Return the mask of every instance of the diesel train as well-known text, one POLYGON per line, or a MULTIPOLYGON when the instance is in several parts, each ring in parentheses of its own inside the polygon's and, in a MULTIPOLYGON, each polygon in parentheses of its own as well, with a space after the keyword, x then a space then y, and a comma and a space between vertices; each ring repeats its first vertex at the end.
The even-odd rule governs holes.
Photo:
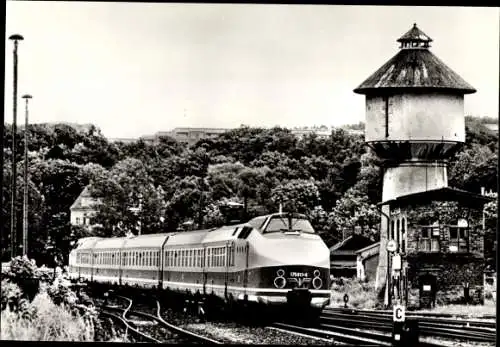
POLYGON ((329 249, 304 215, 284 212, 260 216, 243 223, 210 229, 112 238, 89 237, 80 239, 69 255, 69 275, 74 280, 104 285, 136 287, 216 297, 226 302, 252 303, 260 305, 287 306, 307 308, 319 314, 330 301, 330 270, 329 249))

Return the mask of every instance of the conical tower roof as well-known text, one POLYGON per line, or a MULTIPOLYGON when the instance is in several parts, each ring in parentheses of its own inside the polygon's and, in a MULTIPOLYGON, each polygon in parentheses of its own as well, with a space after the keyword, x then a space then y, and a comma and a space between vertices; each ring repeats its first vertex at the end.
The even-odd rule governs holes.
POLYGON ((418 90, 429 89, 446 90, 460 92, 464 94, 468 94, 476 92, 476 90, 443 62, 432 53, 429 49, 432 39, 424 33, 415 24, 410 30, 396 41, 401 42, 400 51, 354 90, 355 93, 362 94, 367 94, 380 89, 420 89, 418 90))

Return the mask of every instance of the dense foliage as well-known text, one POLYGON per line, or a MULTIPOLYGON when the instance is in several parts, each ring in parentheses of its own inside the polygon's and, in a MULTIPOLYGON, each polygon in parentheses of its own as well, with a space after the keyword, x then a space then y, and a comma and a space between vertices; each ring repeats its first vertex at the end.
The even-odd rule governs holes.
MULTIPOLYGON (((230 201, 243 203, 247 217, 278 210, 281 203, 284 209, 299 211, 308 215, 327 243, 331 245, 341 239, 343 230, 360 227, 364 234, 377 239, 380 218, 375 205, 381 198, 381 171, 376 157, 364 146, 363 137, 342 129, 334 129, 327 139, 313 134, 300 138, 283 128, 266 129, 243 127, 229 131, 214 139, 204 139, 188 147, 166 136, 153 143, 140 140, 131 143, 109 142, 94 125, 80 126, 65 124, 35 124, 29 126, 29 257, 42 264, 65 263, 70 249, 78 238, 91 235, 124 235, 129 232, 153 233, 181 228, 209 227, 219 225, 224 221, 220 208, 221 202, 230 201), (101 199, 97 214, 92 221, 98 226, 91 230, 70 225, 70 207, 84 188, 90 184, 92 195, 101 199)), ((449 182, 453 186, 479 193, 481 188, 497 191, 498 136, 486 128, 478 118, 466 117, 466 144, 449 163, 449 182)), ((2 261, 9 260, 11 178, 11 127, 5 127, 3 207, 2 261)), ((22 225, 23 159, 23 129, 17 132, 16 162, 18 167, 17 222, 18 244, 21 244, 22 225)), ((496 213, 488 213, 495 221, 488 222, 491 227, 496 225, 496 213)), ((349 128, 362 131, 364 125, 360 123, 349 128)))
POLYGON ((82 291, 75 292, 71 289, 70 282, 60 268, 56 271, 49 275, 46 268, 37 267, 35 261, 26 257, 15 257, 10 263, 8 267, 2 268, 1 315, 2 324, 1 329, 1 336, 5 339, 39 340, 93 341, 96 332, 102 330, 98 317, 98 313, 92 300, 82 291))

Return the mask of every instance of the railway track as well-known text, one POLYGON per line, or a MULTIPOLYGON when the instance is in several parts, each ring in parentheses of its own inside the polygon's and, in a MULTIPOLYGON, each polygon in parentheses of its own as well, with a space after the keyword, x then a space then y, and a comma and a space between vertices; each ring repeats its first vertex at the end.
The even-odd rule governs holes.
MULTIPOLYGON (((387 334, 371 331, 360 330, 336 325, 322 324, 315 328, 291 324, 275 322, 271 326, 272 328, 276 328, 293 333, 298 333, 307 336, 328 339, 332 342, 342 342, 353 345, 374 346, 392 346, 392 338, 391 334, 387 334)), ((424 347, 443 347, 440 345, 420 341, 418 345, 424 347)))
POLYGON ((141 341, 160 343, 167 343, 171 342, 182 343, 209 344, 221 344, 221 342, 176 326, 164 320, 161 316, 160 303, 156 301, 157 307, 157 315, 139 311, 131 310, 133 302, 130 298, 119 297, 129 302, 127 308, 112 306, 104 306, 103 314, 115 319, 126 325, 127 329, 137 338, 141 341), (137 320, 130 319, 133 317, 152 322, 146 326, 155 326, 149 331, 144 333, 145 328, 140 328, 137 320), (121 312, 121 316, 108 312, 113 311, 121 312), (152 336, 153 334, 157 337, 152 336))
MULTIPOLYGON (((417 320, 419 328, 419 335, 437 337, 449 339, 456 339, 461 341, 495 343, 496 339, 496 330, 494 322, 484 322, 472 320, 461 320, 446 318, 423 317, 414 315, 410 315, 405 318, 408 320, 417 320)), ((319 325, 326 328, 335 327, 361 328, 380 331, 391 334, 393 327, 392 317, 387 314, 381 314, 370 312, 351 310, 325 310, 321 316, 319 325)))
MULTIPOLYGON (((424 312, 406 311, 407 316, 425 317, 444 318, 455 318, 468 320, 469 318, 468 316, 459 314, 441 313, 433 312, 424 312)), ((347 312, 351 311, 362 312, 367 314, 386 315, 392 316, 392 311, 388 310, 379 310, 361 309, 345 308, 339 307, 337 308, 326 308, 325 310, 326 312, 331 311, 347 311, 347 312)), ((480 319, 489 319, 494 320, 496 319, 496 315, 486 314, 477 318, 480 319)))

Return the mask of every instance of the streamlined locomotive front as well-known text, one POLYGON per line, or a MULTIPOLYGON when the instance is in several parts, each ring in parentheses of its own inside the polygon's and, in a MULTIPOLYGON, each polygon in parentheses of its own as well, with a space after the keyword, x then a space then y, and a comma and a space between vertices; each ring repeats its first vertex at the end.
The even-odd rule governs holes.
POLYGON ((321 309, 329 303, 330 297, 330 271, 329 250, 320 237, 314 230, 304 215, 275 214, 259 227, 259 231, 250 241, 249 284, 258 279, 258 285, 264 289, 259 297, 259 301, 269 304, 289 304, 295 306, 308 306, 321 309))

